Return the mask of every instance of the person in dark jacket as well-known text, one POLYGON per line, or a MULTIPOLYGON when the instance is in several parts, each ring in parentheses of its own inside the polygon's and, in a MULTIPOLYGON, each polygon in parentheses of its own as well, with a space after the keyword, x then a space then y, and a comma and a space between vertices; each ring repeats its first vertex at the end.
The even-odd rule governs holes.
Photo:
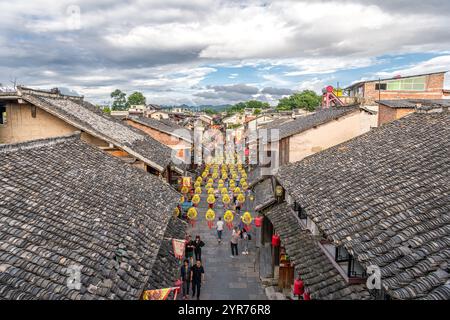
POLYGON ((183 300, 187 300, 189 296, 190 285, 191 275, 191 268, 189 264, 189 260, 185 259, 182 267, 181 268, 181 276, 182 284, 183 300))
POLYGON ((185 258, 189 260, 191 266, 192 265, 194 264, 193 260, 194 250, 194 240, 193 242, 190 235, 188 235, 185 241, 185 258))
POLYGON ((194 250, 195 256, 195 260, 197 261, 201 261, 201 248, 206 244, 201 240, 199 235, 197 235, 195 241, 193 241, 194 250))
POLYGON ((197 260, 196 264, 191 268, 191 273, 192 293, 192 298, 194 298, 196 294, 197 296, 197 300, 199 300, 200 295, 200 291, 202 283, 204 283, 204 269, 200 260, 197 260))

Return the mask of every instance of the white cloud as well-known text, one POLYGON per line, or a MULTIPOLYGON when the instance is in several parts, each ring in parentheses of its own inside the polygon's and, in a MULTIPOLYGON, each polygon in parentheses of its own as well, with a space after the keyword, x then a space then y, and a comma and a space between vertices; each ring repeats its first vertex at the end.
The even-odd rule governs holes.
POLYGON ((395 70, 387 72, 379 72, 375 75, 378 77, 385 78, 393 77, 398 75, 407 76, 421 74, 446 71, 450 71, 450 55, 442 55, 444 56, 439 56, 426 61, 421 62, 417 64, 409 66, 410 67, 395 70))
POLYGON ((102 99, 109 96, 109 89, 142 90, 150 98, 159 101, 197 101, 195 87, 220 67, 236 68, 236 73, 223 75, 222 83, 246 76, 239 68, 251 67, 256 70, 253 78, 258 88, 271 87, 320 90, 331 74, 337 71, 372 66, 380 61, 380 56, 405 53, 436 52, 445 55, 424 63, 399 70, 388 70, 380 74, 415 73, 429 72, 444 67, 448 70, 450 39, 448 13, 450 7, 449 2, 414 0, 389 1, 385 0, 313 0, 309 1, 267 0, 230 1, 216 0, 130 0, 126 2, 115 0, 63 0, 59 1, 41 0, 19 0, 11 2, 0 1, 0 76, 0 82, 7 82, 10 76, 16 76, 27 84, 63 86, 73 88, 91 98, 102 99), (74 3, 80 7, 81 30, 68 30, 68 21, 71 17, 67 10, 74 3), (295 77, 313 77, 299 84, 295 77))

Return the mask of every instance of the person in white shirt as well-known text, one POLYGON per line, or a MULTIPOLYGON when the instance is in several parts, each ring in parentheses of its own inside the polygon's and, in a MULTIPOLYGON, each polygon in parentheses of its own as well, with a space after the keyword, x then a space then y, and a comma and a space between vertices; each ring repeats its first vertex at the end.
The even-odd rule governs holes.
POLYGON ((217 223, 216 222, 216 227, 218 239, 218 243, 220 244, 222 240, 222 235, 224 227, 224 222, 223 222, 221 217, 219 217, 217 223))

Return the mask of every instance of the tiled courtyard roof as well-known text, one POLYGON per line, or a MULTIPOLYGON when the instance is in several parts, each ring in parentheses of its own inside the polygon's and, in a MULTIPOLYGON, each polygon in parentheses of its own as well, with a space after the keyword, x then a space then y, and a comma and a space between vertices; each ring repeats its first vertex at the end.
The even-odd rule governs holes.
POLYGON ((369 292, 365 289, 365 285, 359 284, 352 285, 347 283, 324 253, 318 246, 319 239, 311 234, 309 230, 303 229, 290 206, 285 202, 276 205, 269 210, 265 214, 273 224, 275 231, 279 234, 286 251, 296 268, 296 272, 300 273, 305 284, 310 291, 313 299, 333 300, 352 299, 369 299, 369 292))
POLYGON ((104 113, 93 105, 77 97, 71 97, 58 94, 44 93, 40 91, 28 89, 19 89, 18 91, 20 98, 42 109, 81 130, 101 139, 113 144, 162 172, 171 162, 171 149, 163 144, 136 129, 121 123, 121 121, 109 115, 104 113))
POLYGON ((441 107, 450 107, 450 99, 401 99, 399 100, 384 100, 376 101, 377 103, 393 108, 413 108, 411 109, 419 108, 434 107, 432 108, 441 107))
POLYGON ((120 160, 80 140, 79 135, 41 140, 24 143, 0 146, 0 187, 2 194, 0 201, 0 297, 7 299, 27 299, 31 297, 39 299, 138 299, 145 287, 153 285, 151 277, 157 256, 169 254, 161 252, 161 243, 170 230, 166 228, 171 218, 173 207, 167 204, 178 202, 179 195, 168 185, 156 177, 125 164, 120 160), (69 277, 68 269, 72 266, 81 266, 81 290, 70 289, 67 285, 69 277))
POLYGON ((193 142, 193 132, 179 125, 168 119, 160 120, 155 119, 146 117, 141 117, 143 116, 137 117, 132 116, 127 119, 148 127, 152 128, 161 132, 169 134, 182 139, 189 142, 193 142))
POLYGON ((432 113, 415 113, 344 143, 281 168, 277 178, 289 194, 297 200, 327 237, 336 243, 344 245, 350 253, 355 255, 363 266, 376 265, 381 268, 383 285, 394 299, 450 299, 450 112, 432 113))
MULTIPOLYGON (((279 130, 279 139, 281 139, 297 134, 301 133, 312 128, 355 112, 359 111, 359 107, 352 106, 350 107, 335 107, 327 109, 323 109, 319 110, 312 114, 300 117, 294 120, 281 122, 277 121, 273 121, 263 128, 267 130, 268 138, 272 140, 276 138, 276 135, 271 131, 277 129, 279 130)), ((260 129, 259 136, 264 133, 260 129)))

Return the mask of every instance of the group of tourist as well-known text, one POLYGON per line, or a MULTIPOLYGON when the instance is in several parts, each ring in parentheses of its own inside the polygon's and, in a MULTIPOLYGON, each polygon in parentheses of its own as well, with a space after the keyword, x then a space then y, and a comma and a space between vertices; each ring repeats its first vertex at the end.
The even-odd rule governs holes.
MULTIPOLYGON (((218 167, 206 168, 201 177, 197 178, 195 185, 194 183, 195 192, 191 193, 187 192, 181 192, 185 195, 180 202, 178 209, 181 217, 189 221, 189 209, 197 206, 200 200, 199 195, 201 191, 201 184, 207 181, 205 187, 208 192, 208 196, 212 196, 213 200, 225 194, 229 197, 228 201, 223 201, 223 205, 224 211, 232 210, 232 213, 239 217, 241 213, 242 205, 245 200, 246 195, 248 196, 251 191, 247 189, 245 169, 238 167, 239 174, 232 168, 226 169, 225 165, 222 169, 222 179, 216 180, 218 176, 218 167), (234 180, 229 180, 227 176, 228 171, 234 180), (213 188, 214 179, 217 183, 217 188, 213 188), (243 188, 244 194, 237 185, 243 188), (197 197, 197 203, 193 197, 197 197)), ((182 282, 182 289, 183 299, 189 299, 190 292, 193 298, 200 298, 201 287, 205 280, 205 271, 202 261, 202 248, 206 245, 199 235, 196 235, 194 241, 191 235, 187 235, 185 243, 185 259, 181 268, 180 274, 182 282)), ((231 258, 236 258, 239 254, 238 246, 240 241, 243 255, 249 255, 249 243, 251 236, 241 216, 238 224, 233 226, 229 219, 227 223, 231 231, 230 240, 231 254, 231 258)), ((225 227, 226 214, 224 217, 218 217, 215 227, 217 236, 218 245, 222 244, 225 227)), ((208 209, 212 210, 214 207, 214 201, 208 201, 208 209)), ((214 214, 211 220, 214 220, 214 214)))

